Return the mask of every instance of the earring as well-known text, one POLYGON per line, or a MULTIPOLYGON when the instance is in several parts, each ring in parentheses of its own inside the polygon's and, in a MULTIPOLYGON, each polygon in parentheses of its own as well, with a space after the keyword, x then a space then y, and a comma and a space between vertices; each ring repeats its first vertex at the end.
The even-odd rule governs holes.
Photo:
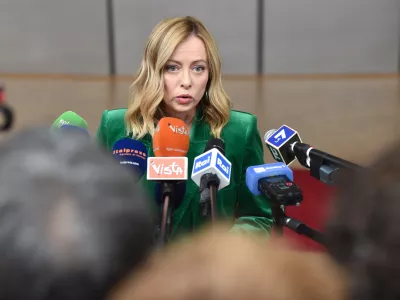
POLYGON ((208 89, 207 91, 206 89, 205 94, 205 100, 208 101, 209 101, 208 89))

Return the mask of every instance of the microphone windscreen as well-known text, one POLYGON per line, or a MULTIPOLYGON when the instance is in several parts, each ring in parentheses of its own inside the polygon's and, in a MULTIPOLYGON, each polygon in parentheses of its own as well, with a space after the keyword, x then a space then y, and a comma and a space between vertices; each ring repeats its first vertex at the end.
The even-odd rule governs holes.
POLYGON ((52 125, 52 127, 59 128, 63 126, 64 125, 70 125, 86 129, 87 130, 88 129, 88 125, 86 121, 76 113, 71 111, 67 111, 62 114, 56 119, 52 125))
POLYGON ((269 130, 265 133, 264 138, 264 142, 267 143, 267 142, 272 135, 277 131, 276 129, 273 129, 269 130))
POLYGON ((138 177, 140 179, 143 175, 147 167, 147 150, 145 146, 142 142, 129 138, 125 138, 117 141, 114 145, 112 151, 114 157, 118 159, 121 165, 128 165, 131 169, 138 177))
POLYGON ((185 123, 181 120, 176 118, 164 117, 159 121, 154 133, 153 140, 153 151, 156 157, 177 157, 186 156, 189 148, 190 138, 188 129, 185 123))
POLYGON ((209 140, 206 145, 204 153, 210 150, 215 148, 216 149, 224 155, 225 155, 225 147, 224 143, 221 139, 215 138, 213 138, 209 140))
POLYGON ((68 132, 76 133, 85 135, 85 136, 89 137, 89 135, 88 131, 84 128, 72 125, 70 125, 66 124, 59 127, 61 131, 62 130, 68 132))

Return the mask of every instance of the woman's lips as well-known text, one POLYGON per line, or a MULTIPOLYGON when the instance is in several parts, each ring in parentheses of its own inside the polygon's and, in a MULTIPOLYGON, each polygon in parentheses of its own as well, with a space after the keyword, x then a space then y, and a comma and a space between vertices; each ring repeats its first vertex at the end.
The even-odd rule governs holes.
POLYGON ((193 98, 191 97, 183 97, 179 96, 177 97, 176 98, 177 102, 180 104, 187 104, 191 102, 192 100, 193 102, 193 98))

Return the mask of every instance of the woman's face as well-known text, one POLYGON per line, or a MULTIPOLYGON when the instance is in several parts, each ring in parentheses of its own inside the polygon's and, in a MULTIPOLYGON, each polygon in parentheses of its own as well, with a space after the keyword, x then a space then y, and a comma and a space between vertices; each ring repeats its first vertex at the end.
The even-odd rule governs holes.
POLYGON ((209 76, 209 71, 206 50, 203 41, 196 36, 191 35, 188 39, 181 43, 175 50, 166 65, 164 71, 164 102, 167 112, 175 114, 187 113, 195 111, 197 105, 204 95, 209 76))

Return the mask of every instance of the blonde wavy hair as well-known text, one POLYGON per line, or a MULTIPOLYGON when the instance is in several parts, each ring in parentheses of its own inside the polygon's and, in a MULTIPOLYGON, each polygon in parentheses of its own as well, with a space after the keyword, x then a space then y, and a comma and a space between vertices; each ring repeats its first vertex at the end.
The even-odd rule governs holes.
POLYGON ((149 133, 153 136, 157 120, 164 116, 161 106, 164 94, 164 85, 163 74, 166 63, 170 58, 178 45, 187 39, 190 35, 194 35, 201 39, 205 45, 209 67, 209 77, 205 94, 200 102, 203 110, 205 120, 210 126, 212 135, 217 138, 220 138, 222 129, 228 121, 231 107, 231 102, 222 85, 221 66, 221 60, 217 45, 211 35, 201 21, 191 16, 186 17, 163 19, 153 30, 148 40, 140 67, 136 78, 130 88, 130 99, 125 118, 128 134, 132 133, 134 138, 140 138, 149 133))

